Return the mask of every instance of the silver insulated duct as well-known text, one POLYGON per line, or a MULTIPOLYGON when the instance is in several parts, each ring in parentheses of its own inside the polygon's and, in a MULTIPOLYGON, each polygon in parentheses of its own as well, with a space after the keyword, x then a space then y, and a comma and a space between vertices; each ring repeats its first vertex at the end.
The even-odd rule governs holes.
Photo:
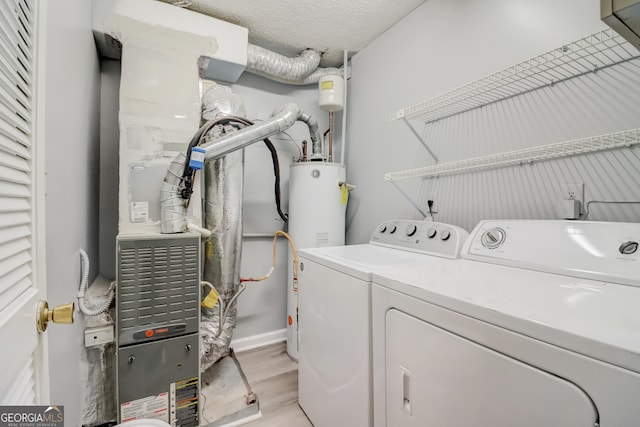
POLYGON ((269 119, 233 132, 216 136, 214 127, 212 138, 200 147, 205 149, 205 227, 213 233, 206 241, 204 257, 204 279, 215 287, 224 303, 228 314, 223 320, 222 331, 218 331, 219 319, 219 311, 215 310, 203 309, 201 328, 201 368, 205 370, 229 352, 229 346, 236 321, 235 297, 240 289, 239 272, 241 253, 242 229, 243 155, 242 148, 288 129, 298 120, 307 124, 311 134, 317 134, 317 125, 314 129, 315 122, 295 104, 290 103, 283 107, 269 119))
POLYGON ((240 279, 240 266, 242 242, 242 206, 244 159, 244 150, 238 150, 206 163, 204 168, 205 198, 204 210, 205 226, 213 234, 205 240, 203 279, 214 285, 229 314, 223 320, 221 331, 219 330, 221 312, 216 309, 203 309, 201 321, 201 369, 206 369, 212 365, 220 358, 228 354, 237 312, 236 303, 233 297, 238 292, 240 279))
MULTIPOLYGON (((221 325, 220 320, 222 312, 216 309, 202 308, 200 332, 201 346, 201 369, 205 370, 228 353, 237 312, 234 296, 238 291, 240 279, 240 266, 242 242, 242 209, 244 166, 244 150, 237 150, 205 163, 203 196, 204 202, 204 227, 212 233, 205 239, 203 280, 212 284, 216 289, 228 312, 221 325)), ((245 116, 245 110, 241 99, 226 86, 215 86, 206 92, 203 98, 203 119, 207 121, 224 116, 245 116)), ((222 126, 212 128, 207 137, 207 143, 213 144, 224 135, 222 126)), ((223 130, 231 131, 229 127, 223 130)))

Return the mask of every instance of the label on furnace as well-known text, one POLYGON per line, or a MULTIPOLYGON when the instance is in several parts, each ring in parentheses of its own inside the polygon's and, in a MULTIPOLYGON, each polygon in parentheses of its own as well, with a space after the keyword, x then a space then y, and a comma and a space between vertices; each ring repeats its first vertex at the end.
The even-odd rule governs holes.
POLYGON ((124 403, 121 404, 121 421, 124 422, 140 419, 155 419, 167 422, 169 421, 169 392, 164 392, 157 395, 147 397, 124 403))
POLYGON ((199 386, 198 378, 194 377, 170 384, 170 425, 178 427, 197 427, 199 423, 198 399, 199 395, 199 386))
POLYGON ((130 214, 132 223, 136 223, 145 222, 149 220, 149 211, 148 202, 130 202, 130 214))

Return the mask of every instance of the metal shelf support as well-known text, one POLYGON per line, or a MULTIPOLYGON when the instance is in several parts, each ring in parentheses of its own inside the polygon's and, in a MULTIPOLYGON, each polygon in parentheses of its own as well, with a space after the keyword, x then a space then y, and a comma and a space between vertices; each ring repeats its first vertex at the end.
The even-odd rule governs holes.
POLYGON ((405 118, 403 118, 403 121, 408 127, 414 135, 420 142, 428 153, 433 159, 436 163, 438 163, 438 159, 437 157, 429 147, 425 140, 422 137, 411 123, 405 118))
POLYGON ((396 182, 392 181, 390 181, 399 193, 420 213, 423 218, 427 217, 426 213, 416 204, 413 200, 396 182))

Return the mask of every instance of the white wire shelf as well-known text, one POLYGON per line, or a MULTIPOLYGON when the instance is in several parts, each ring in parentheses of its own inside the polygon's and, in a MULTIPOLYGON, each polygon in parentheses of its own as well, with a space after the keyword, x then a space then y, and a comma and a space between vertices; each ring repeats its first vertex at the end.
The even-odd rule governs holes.
POLYGON ((448 163, 443 163, 431 166, 385 174, 385 180, 392 181, 417 177, 434 177, 459 174, 502 167, 529 163, 581 154, 633 146, 640 143, 640 128, 630 130, 540 146, 532 148, 501 153, 448 163))
POLYGON ((599 69, 640 57, 640 52, 631 44, 611 29, 607 29, 560 47, 448 92, 409 107, 404 108, 390 115, 390 120, 407 119, 418 119, 428 123, 547 86, 595 71, 599 69))

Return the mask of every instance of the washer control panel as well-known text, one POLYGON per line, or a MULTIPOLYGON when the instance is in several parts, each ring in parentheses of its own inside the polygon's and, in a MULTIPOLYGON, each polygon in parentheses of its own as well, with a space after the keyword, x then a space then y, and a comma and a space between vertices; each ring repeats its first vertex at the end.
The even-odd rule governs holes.
POLYGON ((463 245, 469 234, 463 229, 453 225, 442 223, 423 221, 399 220, 385 221, 377 227, 371 237, 369 243, 393 247, 399 247, 407 250, 455 259, 459 257, 463 245))
POLYGON ((571 221, 543 220, 489 220, 480 222, 472 232, 463 250, 462 257, 468 259, 584 278, 640 286, 640 250, 640 223, 571 221))

